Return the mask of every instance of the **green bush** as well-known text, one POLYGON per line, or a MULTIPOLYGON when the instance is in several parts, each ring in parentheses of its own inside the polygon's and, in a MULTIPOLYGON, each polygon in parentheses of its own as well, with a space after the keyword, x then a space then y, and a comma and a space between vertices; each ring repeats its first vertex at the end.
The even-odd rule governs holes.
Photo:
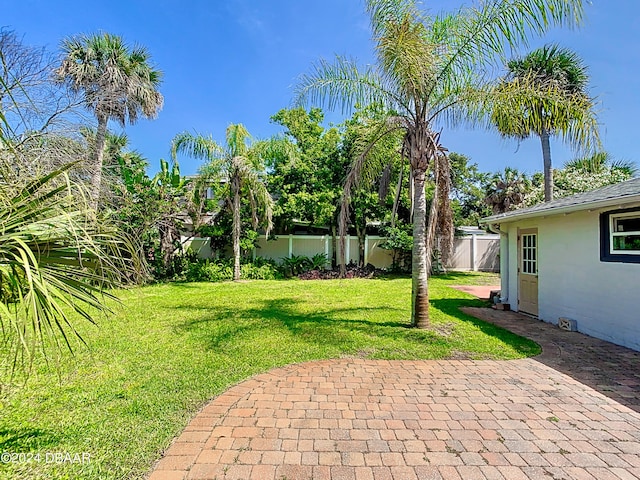
MULTIPOLYGON (((207 259, 205 260, 197 260, 188 264, 183 272, 183 277, 186 282, 219 282, 233 279, 233 268, 230 260, 220 260, 213 262, 207 259)), ((246 263, 241 265, 241 278, 245 279, 260 280, 273 280, 283 278, 283 275, 275 262, 258 257, 254 263, 246 263)))
POLYGON ((199 260, 188 265, 184 273, 184 277, 187 282, 201 282, 205 281, 212 282, 217 282, 227 280, 231 280, 233 277, 233 270, 231 266, 220 262, 214 263, 207 260, 199 260))
POLYGON ((241 265, 241 278, 245 279, 264 280, 274 280, 284 278, 278 267, 267 263, 259 266, 253 263, 249 263, 241 265))
POLYGON ((289 257, 284 257, 281 259, 285 274, 288 276, 296 276, 309 270, 310 269, 311 261, 308 257, 301 255, 293 255, 293 254, 289 257))
POLYGON ((412 226, 409 224, 403 224, 399 223, 395 228, 390 226, 382 228, 382 233, 387 239, 379 245, 380 248, 392 251, 392 266, 390 270, 400 272, 407 272, 411 270, 411 262, 412 258, 413 238, 411 235, 411 230, 412 226))

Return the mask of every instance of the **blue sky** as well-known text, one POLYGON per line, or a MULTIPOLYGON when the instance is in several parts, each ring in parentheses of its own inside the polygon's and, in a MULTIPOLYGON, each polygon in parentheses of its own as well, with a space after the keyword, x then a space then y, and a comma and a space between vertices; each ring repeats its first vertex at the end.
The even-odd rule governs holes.
MULTIPOLYGON (((120 35, 130 44, 144 45, 150 52, 154 63, 165 74, 161 89, 166 104, 155 121, 142 120, 125 129, 132 147, 141 152, 156 170, 160 158, 168 158, 169 144, 174 135, 185 130, 210 135, 223 142, 226 127, 231 123, 243 123, 256 138, 265 138, 281 130, 268 119, 280 109, 290 106, 297 77, 310 69, 313 61, 341 54, 356 58, 362 65, 372 62, 373 56, 368 23, 361 0, 112 0, 108 2, 91 2, 72 0, 4 0, 0 25, 16 31, 26 44, 44 46, 56 52, 62 38, 79 33, 107 32, 120 35)), ((604 146, 615 158, 640 162, 638 146, 638 113, 640 109, 640 3, 636 0, 594 1, 587 7, 586 24, 579 30, 553 31, 546 39, 532 39, 531 48, 550 42, 557 42, 576 51, 590 68, 591 94, 599 99, 599 116, 604 146)), ((449 149, 469 156, 484 171, 499 171, 509 164, 530 173, 542 168, 539 140, 533 139, 522 142, 501 139, 497 133, 483 130, 445 129, 441 140, 449 149)), ((557 140, 551 144, 554 166, 560 166, 574 155, 557 140)), ((434 12, 470 3, 460 1, 425 0, 422 5, 434 12)), ((181 158, 182 173, 191 175, 197 171, 198 162, 181 158)), ((340 122, 344 117, 341 112, 327 113, 327 121, 340 122)), ((110 124, 112 130, 119 131, 117 124, 110 124)))

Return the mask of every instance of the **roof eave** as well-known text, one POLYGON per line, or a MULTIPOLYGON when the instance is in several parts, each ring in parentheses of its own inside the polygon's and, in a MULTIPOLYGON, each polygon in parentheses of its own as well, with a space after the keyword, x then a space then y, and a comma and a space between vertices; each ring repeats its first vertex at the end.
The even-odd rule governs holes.
POLYGON ((625 208, 634 206, 634 204, 640 204, 640 194, 625 196, 580 204, 570 205, 563 207, 532 211, 523 210, 522 213, 516 210, 505 215, 486 217, 480 220, 480 224, 497 224, 506 223, 538 217, 545 217, 553 215, 566 214, 586 210, 595 210, 603 208, 614 207, 625 208))

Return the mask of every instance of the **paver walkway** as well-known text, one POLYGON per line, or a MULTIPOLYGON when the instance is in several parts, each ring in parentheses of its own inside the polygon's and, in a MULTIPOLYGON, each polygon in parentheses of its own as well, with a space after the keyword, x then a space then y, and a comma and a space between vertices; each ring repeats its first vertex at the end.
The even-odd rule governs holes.
POLYGON ((512 361, 385 361, 342 359, 308 363, 272 370, 233 387, 204 407, 166 452, 148 480, 188 479, 331 480, 530 479, 640 479, 640 357, 638 353, 515 314, 487 309, 467 309, 470 313, 505 326, 540 343, 545 351, 537 358, 512 361))

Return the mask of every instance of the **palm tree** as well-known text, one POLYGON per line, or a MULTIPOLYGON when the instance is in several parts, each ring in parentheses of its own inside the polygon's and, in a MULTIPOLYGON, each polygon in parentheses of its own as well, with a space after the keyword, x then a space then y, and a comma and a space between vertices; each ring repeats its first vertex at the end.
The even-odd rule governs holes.
POLYGON ((250 145, 250 137, 248 132, 242 124, 232 124, 226 129, 226 144, 224 148, 220 146, 210 137, 205 137, 188 133, 178 134, 172 141, 172 157, 176 159, 177 153, 182 152, 207 162, 205 169, 210 172, 222 172, 228 180, 229 189, 225 200, 232 213, 232 238, 234 261, 234 280, 240 280, 240 267, 241 205, 243 195, 249 202, 252 213, 252 220, 254 228, 258 228, 260 221, 265 225, 267 236, 272 226, 272 215, 273 201, 263 182, 261 175, 263 171, 263 166, 262 162, 263 154, 268 146, 267 142, 257 142, 250 145))
MULTIPOLYGON (((448 200, 447 181, 449 177, 446 149, 441 145, 441 128, 456 121, 477 120, 485 115, 495 96, 484 80, 490 63, 503 56, 506 50, 526 41, 529 34, 542 34, 552 25, 577 24, 583 15, 583 0, 492 0, 449 14, 425 17, 414 0, 368 0, 366 4, 370 18, 378 63, 361 71, 353 61, 339 56, 334 64, 324 61, 317 63, 312 72, 301 77, 297 92, 298 102, 326 101, 329 107, 377 104, 397 113, 380 126, 371 143, 395 132, 404 132, 402 153, 409 163, 412 182, 414 215, 412 265, 412 325, 425 328, 429 325, 428 279, 430 251, 438 222, 436 212, 448 210, 441 205, 448 200), (427 225, 425 186, 431 172, 437 187, 427 225)), ((365 147, 354 162, 346 182, 345 190, 347 194, 363 173, 382 169, 383 165, 369 163, 366 156, 371 147, 365 147)))
POLYGON ((506 167, 504 171, 494 174, 486 188, 486 192, 485 203, 490 206, 494 215, 507 212, 516 208, 524 203, 526 195, 530 192, 532 185, 531 180, 523 173, 514 168, 506 167))
POLYGON ((102 176, 102 167, 108 120, 117 120, 123 127, 127 120, 133 125, 141 115, 147 118, 155 118, 163 103, 163 97, 158 91, 161 79, 161 72, 149 65, 150 55, 143 47, 129 48, 119 36, 104 33, 90 36, 80 36, 64 39, 62 49, 65 56, 56 72, 58 80, 69 85, 72 91, 82 93, 86 107, 94 113, 98 121, 94 149, 90 164, 91 186, 90 191, 92 208, 97 209, 102 176))
POLYGON ((589 79, 586 67, 576 53, 556 45, 547 45, 533 51, 524 57, 512 60, 507 63, 508 73, 497 89, 506 93, 525 84, 532 90, 529 95, 517 97, 509 97, 503 102, 497 103, 491 119, 502 135, 524 139, 534 134, 540 137, 542 148, 544 172, 544 195, 545 201, 553 200, 553 173, 551 159, 550 136, 560 134, 567 142, 576 147, 589 148, 594 142, 598 142, 597 120, 594 110, 594 101, 589 96, 587 90, 589 79))

